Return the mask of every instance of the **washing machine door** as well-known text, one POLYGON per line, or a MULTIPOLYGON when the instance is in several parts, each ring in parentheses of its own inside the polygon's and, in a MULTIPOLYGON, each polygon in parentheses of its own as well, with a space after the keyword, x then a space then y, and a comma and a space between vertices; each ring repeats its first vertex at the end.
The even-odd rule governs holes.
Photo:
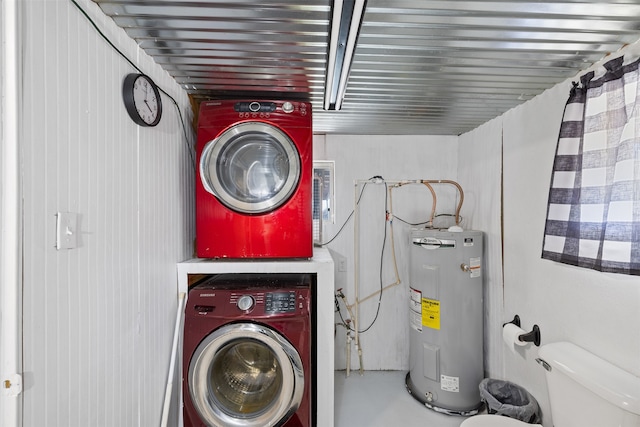
POLYGON ((304 373, 301 358, 293 346, 280 334, 266 326, 250 323, 238 323, 223 326, 206 337, 196 349, 189 365, 188 381, 191 400, 203 422, 210 426, 229 427, 255 427, 278 426, 285 422, 298 408, 302 399, 304 388, 304 373))
POLYGON ((230 127, 216 138, 205 145, 200 161, 200 176, 204 188, 219 199, 224 205, 235 211, 252 214, 262 213, 274 210, 286 202, 295 190, 300 179, 301 164, 299 154, 293 141, 282 131, 271 124, 260 122, 243 122, 230 127))

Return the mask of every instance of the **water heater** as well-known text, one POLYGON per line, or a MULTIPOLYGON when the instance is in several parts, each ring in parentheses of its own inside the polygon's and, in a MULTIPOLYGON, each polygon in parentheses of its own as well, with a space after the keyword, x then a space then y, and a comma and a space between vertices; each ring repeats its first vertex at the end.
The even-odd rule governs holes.
POLYGON ((410 307, 410 369, 406 377, 406 387, 411 395, 430 409, 452 415, 470 416, 478 413, 482 405, 478 386, 484 376, 483 355, 483 234, 479 231, 452 231, 428 229, 416 229, 411 232, 409 301, 410 307))

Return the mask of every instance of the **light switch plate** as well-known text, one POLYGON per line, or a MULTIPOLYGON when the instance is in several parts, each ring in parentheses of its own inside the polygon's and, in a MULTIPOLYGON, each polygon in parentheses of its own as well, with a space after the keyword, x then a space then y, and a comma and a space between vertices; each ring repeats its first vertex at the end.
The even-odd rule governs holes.
POLYGON ((77 214, 68 212, 58 212, 56 215, 56 247, 58 250, 63 249, 72 249, 77 247, 77 232, 78 234, 77 225, 77 214))

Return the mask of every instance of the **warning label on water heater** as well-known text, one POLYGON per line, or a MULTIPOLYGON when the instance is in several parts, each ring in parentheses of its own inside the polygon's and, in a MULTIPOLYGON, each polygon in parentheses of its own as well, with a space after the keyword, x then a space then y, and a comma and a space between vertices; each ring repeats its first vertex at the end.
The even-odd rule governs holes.
POLYGON ((480 277, 481 277, 482 273, 481 268, 481 258, 479 257, 473 257, 475 258, 470 258, 469 266, 470 276, 471 278, 480 277))
POLYGON ((423 330, 423 326, 432 329, 440 330, 440 301, 422 297, 422 292, 416 289, 410 288, 410 311, 409 309, 410 323, 411 327, 416 330, 421 332, 423 330))
POLYGON ((421 311, 422 313, 421 302, 421 297, 422 293, 416 289, 410 288, 409 314, 410 318, 410 326, 414 329, 421 332, 422 330, 421 311))
POLYGON ((422 325, 429 328, 433 329, 440 330, 440 301, 424 298, 422 298, 422 325))

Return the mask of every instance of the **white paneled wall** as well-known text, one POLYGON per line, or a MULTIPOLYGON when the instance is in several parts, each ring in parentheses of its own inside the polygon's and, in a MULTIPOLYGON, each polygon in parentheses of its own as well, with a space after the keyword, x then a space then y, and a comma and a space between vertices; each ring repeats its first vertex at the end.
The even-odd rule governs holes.
POLYGON ((466 219, 467 227, 484 232, 484 236, 484 354, 485 374, 490 377, 502 377, 504 373, 502 353, 503 343, 501 336, 504 321, 502 259, 502 231, 501 227, 502 217, 502 116, 484 124, 472 132, 460 136, 459 143, 458 167, 459 181, 465 192, 465 197, 461 215, 466 219))
MULTIPOLYGON (((637 329, 640 322, 640 281, 637 277, 606 273, 566 265, 542 259, 541 254, 550 178, 561 118, 571 85, 570 81, 566 81, 519 107, 508 112, 504 116, 504 295, 506 318, 519 313, 524 328, 530 330, 534 324, 539 324, 543 344, 559 341, 570 341, 636 375, 640 375, 640 334, 637 329)), ((505 375, 531 391, 543 405, 543 412, 549 413, 544 371, 536 364, 537 347, 528 347, 518 353, 504 352, 505 375)), ((544 420, 545 426, 551 426, 548 414, 544 420)))
MULTIPOLYGON (((336 233, 354 208, 355 182, 379 175, 387 180, 456 179, 458 147, 457 136, 377 136, 327 135, 314 138, 314 160, 335 160, 336 223, 324 226, 325 241, 336 233)), ((372 328, 361 336, 364 370, 408 370, 409 346, 409 282, 408 255, 410 227, 395 219, 393 224, 398 268, 401 284, 384 292, 378 316, 372 328)), ((380 262, 384 237, 385 205, 385 189, 383 184, 371 184, 364 190, 360 203, 360 261, 359 278, 360 299, 376 292, 380 287, 380 262)), ((329 245, 336 267, 336 289, 342 288, 350 303, 355 301, 354 281, 354 223, 352 218, 337 239, 329 245)), ((422 185, 412 185, 393 190, 393 214, 410 222, 424 221, 429 218, 432 204, 431 193, 422 185)), ((437 213, 453 213, 456 205, 454 186, 435 186, 439 195, 437 213)), ((346 330, 338 326, 335 344, 335 369, 344 369, 346 365, 346 330)), ((378 304, 378 295, 360 304, 360 330, 369 326, 375 317, 378 304)), ((388 229, 382 272, 383 285, 394 283, 395 277, 391 253, 391 237, 388 229)), ((360 364, 352 343, 351 368, 358 369, 360 364)))
MULTIPOLYGON (((162 95, 164 116, 156 128, 140 128, 129 119, 122 101, 122 80, 135 69, 107 44, 69 0, 23 1, 24 34, 22 135, 24 215, 24 426, 154 426, 159 424, 169 361, 177 295, 175 263, 191 257, 194 236, 192 186, 194 169, 177 111, 169 97, 162 95), (55 212, 78 212, 80 237, 78 249, 60 250, 55 249, 55 212)), ((191 120, 188 98, 175 82, 139 51, 133 41, 101 14, 96 4, 86 0, 80 2, 112 42, 178 101, 187 127, 191 120)))
MULTIPOLYGON (((497 286, 491 285, 487 319, 493 322, 510 321, 516 313, 520 316, 523 328, 530 330, 536 323, 540 327, 542 345, 559 341, 570 341, 636 375, 640 375, 640 334, 637 329, 640 322, 640 282, 636 276, 605 273, 579 268, 542 259, 541 254, 549 185, 560 123, 572 80, 567 80, 515 109, 467 134, 460 136, 460 170, 471 164, 472 160, 462 153, 467 149, 476 150, 479 146, 494 152, 502 139, 503 161, 504 286, 502 295, 497 286), (503 319, 496 318, 502 304, 503 319)), ((489 335, 485 344, 489 357, 489 375, 507 379, 524 387, 534 395, 541 405, 544 427, 552 426, 549 403, 544 371, 535 361, 539 349, 531 344, 514 352, 501 345, 501 330, 490 324, 489 335)), ((497 193, 484 183, 488 175, 478 169, 472 176, 481 181, 483 194, 487 193, 494 200, 497 193)), ((497 225, 486 216, 483 206, 474 215, 480 214, 479 219, 488 224, 493 235, 497 232, 497 225)), ((493 167, 494 161, 486 157, 487 167, 493 167)), ((485 157, 478 152, 478 158, 485 157)))

